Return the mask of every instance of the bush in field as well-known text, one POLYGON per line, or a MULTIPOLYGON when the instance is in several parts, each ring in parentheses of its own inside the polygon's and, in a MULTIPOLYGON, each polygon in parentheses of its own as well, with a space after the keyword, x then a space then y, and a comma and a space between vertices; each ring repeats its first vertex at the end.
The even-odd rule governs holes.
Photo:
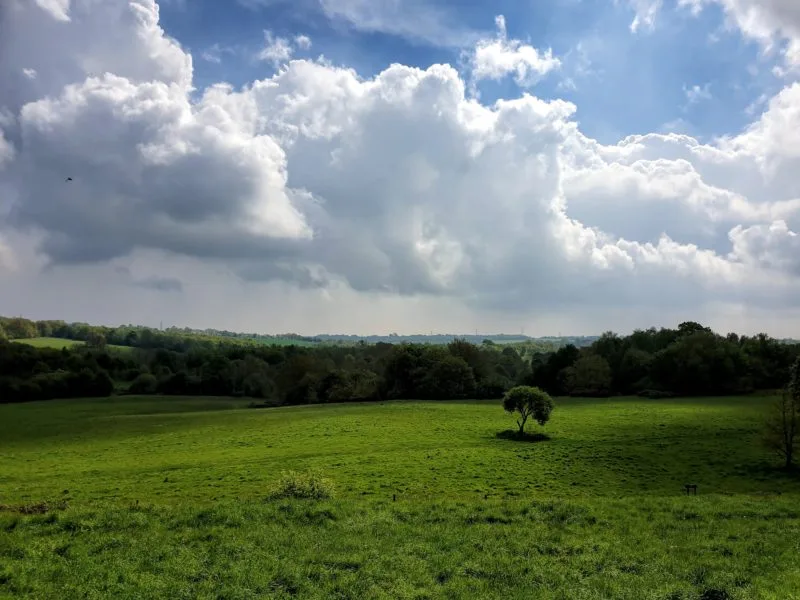
POLYGON ((130 393, 137 394, 152 394, 156 393, 158 382, 155 376, 149 373, 142 373, 132 382, 129 388, 130 393))
POLYGON ((333 481, 316 472, 299 473, 294 471, 289 471, 281 474, 280 479, 267 496, 271 499, 293 498, 298 499, 327 499, 333 497, 335 492, 333 481))

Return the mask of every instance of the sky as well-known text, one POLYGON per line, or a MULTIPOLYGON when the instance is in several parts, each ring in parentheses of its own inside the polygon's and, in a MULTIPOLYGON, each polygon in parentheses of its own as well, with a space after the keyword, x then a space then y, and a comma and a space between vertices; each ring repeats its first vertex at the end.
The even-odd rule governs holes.
POLYGON ((508 333, 580 335, 699 321, 718 330, 800 337, 800 5, 796 0, 175 0, 6 0, 0 4, 0 314, 107 324, 171 325, 275 333, 508 333))

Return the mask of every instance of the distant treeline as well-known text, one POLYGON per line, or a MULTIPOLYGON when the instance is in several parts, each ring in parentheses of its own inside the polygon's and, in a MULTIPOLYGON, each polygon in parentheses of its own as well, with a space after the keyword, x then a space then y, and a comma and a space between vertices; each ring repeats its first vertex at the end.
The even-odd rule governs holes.
POLYGON ((172 327, 164 330, 132 325, 124 325, 113 327, 91 325, 86 323, 69 323, 59 320, 45 320, 35 321, 23 318, 0 317, 0 338, 13 340, 46 337, 66 339, 85 342, 90 346, 101 347, 108 345, 125 346, 148 349, 167 349, 179 352, 186 352, 195 347, 213 348, 221 344, 264 343, 310 343, 312 339, 294 334, 275 336, 244 334, 214 330, 199 330, 172 327))
POLYGON ((421 334, 403 335, 394 333, 387 335, 372 335, 364 336, 341 334, 321 334, 313 337, 315 341, 334 343, 357 343, 362 342, 374 344, 380 342, 396 344, 400 343, 431 344, 446 345, 454 339, 461 339, 474 344, 480 344, 488 341, 499 344, 536 345, 549 348, 559 347, 570 343, 578 347, 589 346, 599 336, 579 336, 541 337, 535 338, 523 335, 501 334, 477 335, 445 334, 421 334))
POLYGON ((0 401, 5 402, 80 396, 106 396, 115 388, 119 393, 242 396, 262 399, 269 404, 297 404, 406 398, 425 399, 498 398, 514 384, 536 385, 557 396, 602 396, 638 394, 653 397, 676 395, 728 395, 780 388, 785 384, 792 361, 800 354, 800 345, 785 343, 763 334, 755 336, 719 335, 696 323, 682 323, 677 329, 639 330, 626 337, 607 332, 583 349, 570 344, 555 350, 531 352, 526 346, 497 344, 487 340, 477 345, 460 338, 443 345, 377 343, 348 345, 283 346, 223 341, 219 338, 140 328, 101 328, 50 321, 41 322, 7 319, 2 322, 4 332, 18 338, 42 336, 85 340, 87 345, 59 351, 0 341, 0 401), (108 348, 108 344, 133 346, 136 350, 121 353, 108 348))
POLYGON ((132 325, 124 325, 113 327, 91 325, 86 323, 69 323, 59 320, 48 320, 36 321, 23 318, 0 317, 0 339, 26 339, 40 337, 49 337, 81 341, 93 344, 98 341, 113 345, 147 348, 168 348, 178 351, 187 351, 195 344, 206 345, 224 343, 255 343, 269 345, 300 345, 307 346, 319 344, 348 345, 386 343, 396 344, 405 343, 446 345, 454 339, 463 339, 475 344, 487 343, 512 344, 524 353, 553 350, 567 344, 584 347, 596 340, 598 336, 574 336, 533 338, 522 335, 499 334, 485 335, 424 334, 410 335, 391 334, 384 336, 375 335, 365 336, 338 334, 325 334, 313 336, 305 336, 293 333, 275 334, 244 333, 225 330, 169 327, 164 330, 132 325))
POLYGON ((117 373, 124 367, 123 363, 114 364, 114 357, 103 351, 92 352, 88 350, 79 352, 75 351, 34 348, 25 344, 11 343, 0 340, 0 403, 21 402, 35 400, 82 397, 102 397, 112 395, 115 386, 111 373, 117 373))

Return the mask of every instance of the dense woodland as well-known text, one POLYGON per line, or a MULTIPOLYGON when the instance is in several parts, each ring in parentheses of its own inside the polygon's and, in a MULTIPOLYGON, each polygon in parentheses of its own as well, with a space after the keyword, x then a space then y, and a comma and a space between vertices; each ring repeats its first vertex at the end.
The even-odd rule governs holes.
POLYGON ((479 345, 458 338, 445 345, 419 344, 287 345, 274 345, 180 330, 161 331, 132 326, 105 328, 59 322, 0 318, 0 403, 59 398, 105 396, 114 393, 233 396, 253 397, 266 405, 404 399, 500 398, 507 389, 519 384, 535 385, 556 396, 604 396, 637 394, 649 397, 680 395, 733 395, 781 388, 787 380, 791 364, 800 353, 800 345, 782 342, 763 334, 755 336, 719 335, 697 323, 687 322, 674 329, 641 329, 626 337, 607 332, 585 348, 569 344, 559 348, 496 344, 488 339, 479 345), (59 337, 86 342, 67 349, 38 348, 11 341, 35 337, 59 337))

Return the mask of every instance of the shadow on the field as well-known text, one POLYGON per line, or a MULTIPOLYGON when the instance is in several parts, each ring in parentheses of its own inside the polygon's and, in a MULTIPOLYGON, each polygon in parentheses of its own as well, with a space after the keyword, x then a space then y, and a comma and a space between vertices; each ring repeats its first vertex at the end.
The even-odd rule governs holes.
POLYGON ((717 414, 671 414, 667 411, 657 411, 650 425, 622 423, 596 431, 597 437, 591 441, 566 439, 562 434, 558 436, 559 443, 565 443, 570 458, 559 463, 561 476, 579 481, 590 473, 593 480, 625 493, 648 493, 662 490, 664 495, 684 495, 686 483, 698 484, 698 494, 733 494, 776 495, 800 492, 800 479, 796 473, 781 468, 780 458, 765 451, 762 440, 761 425, 757 415, 750 422, 717 414))
POLYGON ((549 436, 543 433, 533 433, 525 432, 521 434, 516 430, 504 430, 506 431, 501 431, 496 434, 496 438, 522 442, 534 443, 547 441, 551 439, 549 436))

